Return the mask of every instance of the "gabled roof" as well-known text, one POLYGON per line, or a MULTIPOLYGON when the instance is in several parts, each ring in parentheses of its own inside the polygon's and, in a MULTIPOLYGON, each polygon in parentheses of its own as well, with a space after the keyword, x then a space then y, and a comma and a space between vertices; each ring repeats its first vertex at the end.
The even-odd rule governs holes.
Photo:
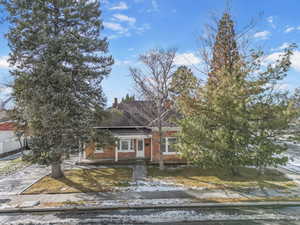
MULTIPOLYGON (((108 109, 110 112, 110 118, 102 123, 101 127, 146 127, 156 126, 157 120, 154 104, 154 102, 150 101, 130 101, 126 102, 122 102, 108 109)), ((163 116, 163 126, 167 127, 174 126, 174 125, 170 120, 171 117, 175 115, 173 110, 169 109, 163 116)))

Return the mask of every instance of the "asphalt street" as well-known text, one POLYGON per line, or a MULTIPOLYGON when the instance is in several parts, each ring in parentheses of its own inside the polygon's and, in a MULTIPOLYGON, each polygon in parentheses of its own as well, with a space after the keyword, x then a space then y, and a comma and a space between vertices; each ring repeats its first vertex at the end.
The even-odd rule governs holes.
POLYGON ((239 208, 221 208, 215 209, 191 208, 165 209, 129 210, 109 210, 87 211, 83 211, 48 213, 24 213, 0 214, 0 224, 51 224, 65 224, 72 225, 101 224, 109 225, 124 224, 153 224, 192 225, 196 224, 219 225, 227 225, 231 224, 236 225, 293 225, 300 224, 300 207, 275 207, 271 208, 253 207, 243 207, 239 208))

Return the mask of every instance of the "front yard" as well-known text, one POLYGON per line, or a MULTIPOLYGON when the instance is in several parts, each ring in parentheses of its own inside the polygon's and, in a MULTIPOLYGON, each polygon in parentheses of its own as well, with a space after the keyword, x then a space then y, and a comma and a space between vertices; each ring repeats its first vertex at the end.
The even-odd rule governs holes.
POLYGON ((0 176, 6 176, 24 168, 30 165, 30 163, 22 160, 22 157, 19 157, 19 158, 11 160, 6 160, 0 161, 0 176))
POLYGON ((276 170, 267 169, 264 175, 258 176, 256 169, 252 168, 240 168, 240 176, 232 176, 230 171, 222 169, 203 169, 191 167, 175 168, 171 168, 161 171, 157 167, 153 167, 148 169, 148 176, 153 179, 165 181, 179 185, 189 188, 221 189, 232 189, 255 188, 285 189, 296 186, 295 182, 289 179, 282 173, 276 170))
POLYGON ((128 168, 101 168, 97 169, 75 169, 64 171, 65 177, 58 179, 54 179, 50 176, 46 176, 34 184, 21 194, 50 194, 69 193, 92 192, 105 192, 114 191, 118 187, 124 187, 128 186, 132 178, 132 169, 128 168))

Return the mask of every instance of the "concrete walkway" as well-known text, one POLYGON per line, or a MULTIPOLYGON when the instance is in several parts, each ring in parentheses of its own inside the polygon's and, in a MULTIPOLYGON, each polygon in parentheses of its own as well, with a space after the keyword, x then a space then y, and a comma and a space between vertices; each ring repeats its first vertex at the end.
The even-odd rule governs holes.
POLYGON ((147 169, 145 161, 137 161, 136 165, 133 168, 133 180, 136 182, 145 180, 147 177, 147 169))
POLYGON ((60 194, 50 194, 28 195, 0 195, 0 209, 11 208, 23 208, 34 207, 38 208, 51 207, 72 207, 81 205, 82 206, 119 206, 154 205, 158 205, 165 204, 169 205, 176 204, 186 204, 198 202, 205 202, 210 199, 237 199, 241 198, 250 200, 258 197, 296 197, 296 196, 283 193, 270 193, 270 196, 263 192, 259 193, 258 192, 252 193, 240 193, 231 191, 217 190, 183 190, 181 191, 158 191, 136 192, 114 192, 92 193, 82 193, 60 194))
MULTIPOLYGON (((36 164, 35 164, 24 168, 23 169, 16 172, 7 176, 0 177, 0 196, 3 195, 14 195, 19 194, 25 190, 28 187, 43 177, 49 174, 50 173, 50 169, 49 167, 36 164)), ((62 166, 64 170, 75 168, 87 168, 87 167, 75 165, 76 160, 76 156, 74 156, 69 159, 64 161, 64 162, 62 166)))
POLYGON ((22 170, 8 176, 7 176, 0 180, 0 195, 14 195, 19 194, 25 189, 32 184, 49 173, 49 169, 47 167, 38 165, 32 165, 27 167, 22 170))

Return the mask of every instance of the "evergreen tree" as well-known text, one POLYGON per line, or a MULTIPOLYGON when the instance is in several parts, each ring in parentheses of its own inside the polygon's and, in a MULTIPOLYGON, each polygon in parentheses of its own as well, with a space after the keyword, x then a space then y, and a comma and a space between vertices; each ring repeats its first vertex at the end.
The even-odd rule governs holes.
MULTIPOLYGON (((236 45, 232 45, 234 38, 230 41, 222 41, 218 35, 213 49, 214 55, 211 63, 212 67, 206 84, 198 85, 193 76, 186 76, 184 84, 191 83, 190 90, 182 92, 176 98, 176 105, 183 117, 177 121, 182 130, 178 133, 179 140, 177 148, 187 160, 204 167, 216 167, 230 169, 236 175, 240 166, 255 166, 262 169, 268 166, 275 166, 286 162, 286 158, 279 155, 287 149, 276 142, 277 132, 287 128, 288 124, 294 116, 293 107, 288 100, 286 93, 282 93, 275 88, 277 83, 285 77, 290 65, 290 58, 294 46, 290 46, 276 63, 265 68, 262 62, 263 53, 253 51, 249 58, 240 59, 236 45), (229 50, 224 53, 224 49, 229 50)), ((228 31, 218 31, 219 35, 232 33, 233 29, 231 21, 229 26, 223 25, 230 17, 225 14, 220 22, 219 29, 227 28, 228 31)))
POLYGON ((171 91, 173 95, 178 96, 184 96, 187 94, 191 94, 190 91, 194 89, 197 85, 198 82, 191 69, 186 66, 179 66, 172 76, 171 87, 171 91))
POLYGON ((130 102, 135 101, 135 96, 134 95, 130 96, 129 94, 126 94, 125 98, 123 98, 122 97, 121 102, 130 102))
POLYGON ((100 37, 103 26, 100 18, 101 14, 99 1, 73 0, 1 0, 2 4, 6 7, 11 26, 7 36, 11 50, 10 61, 14 68, 11 72, 15 80, 13 87, 16 109, 21 109, 22 121, 26 121, 30 130, 31 136, 32 161, 52 166, 52 176, 56 178, 63 176, 61 169, 61 164, 64 155, 77 148, 79 143, 87 142, 93 138, 101 139, 104 143, 106 139, 101 136, 94 136, 95 132, 92 128, 97 121, 101 121, 104 115, 105 98, 102 91, 101 80, 110 73, 113 62, 112 57, 106 55, 108 51, 108 43, 106 39, 100 37))
POLYGON ((219 21, 217 29, 217 33, 215 38, 214 45, 212 51, 212 60, 210 66, 210 72, 208 77, 208 81, 217 84, 219 79, 218 76, 218 71, 225 67, 225 68, 231 75, 231 72, 234 68, 234 64, 240 62, 240 56, 236 40, 236 36, 234 28, 234 23, 232 19, 231 20, 231 15, 227 12, 225 12, 222 17, 219 21))

